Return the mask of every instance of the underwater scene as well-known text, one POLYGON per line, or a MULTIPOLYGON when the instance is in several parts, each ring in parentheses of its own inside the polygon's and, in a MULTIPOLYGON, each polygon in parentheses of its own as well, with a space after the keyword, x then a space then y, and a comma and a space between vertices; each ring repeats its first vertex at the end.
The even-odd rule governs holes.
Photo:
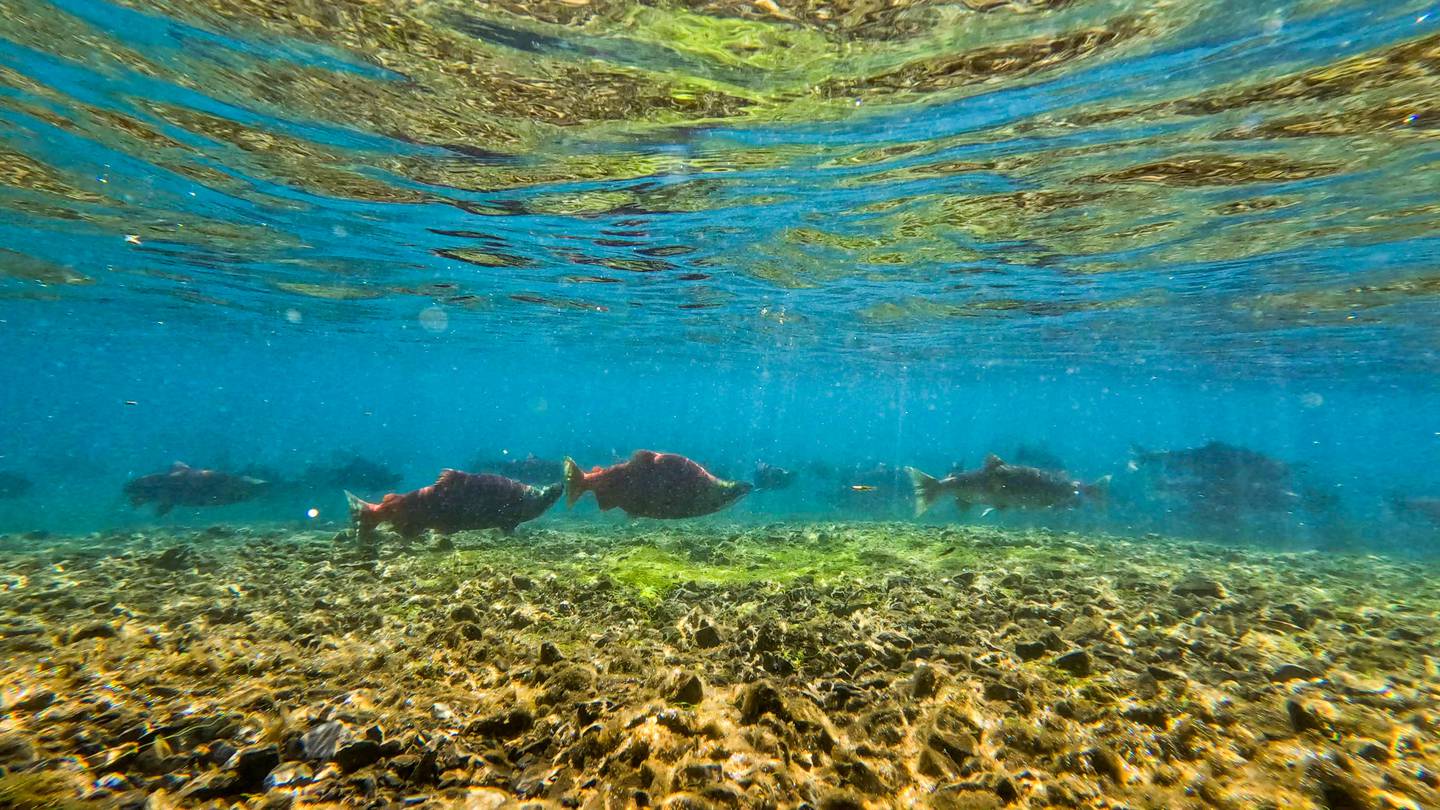
POLYGON ((1389 0, 0 0, 0 695, 0 810, 235 808, 946 810, 1006 808, 1440 809, 1440 6, 1389 0))

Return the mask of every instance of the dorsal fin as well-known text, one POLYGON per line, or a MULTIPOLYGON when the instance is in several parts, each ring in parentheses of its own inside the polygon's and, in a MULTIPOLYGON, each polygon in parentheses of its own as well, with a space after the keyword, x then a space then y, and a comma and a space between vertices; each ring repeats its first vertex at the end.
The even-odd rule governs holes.
POLYGON ((459 471, 451 468, 444 468, 441 472, 435 482, 434 486, 440 486, 456 479, 463 474, 459 471))
POLYGON ((170 472, 175 473, 184 472, 191 469, 188 465, 181 461, 177 461, 173 462, 170 472))
POLYGON ((650 450, 641 449, 635 451, 631 457, 630 461, 651 462, 660 454, 650 450))
POLYGON ((984 462, 984 468, 988 470, 1004 465, 1004 461, 999 457, 993 453, 987 455, 984 462))

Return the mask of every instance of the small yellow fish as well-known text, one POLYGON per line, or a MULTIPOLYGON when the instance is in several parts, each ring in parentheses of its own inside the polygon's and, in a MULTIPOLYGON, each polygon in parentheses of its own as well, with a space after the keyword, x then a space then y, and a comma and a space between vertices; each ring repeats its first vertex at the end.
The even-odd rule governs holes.
POLYGON ((871 485, 856 484, 850 486, 850 490, 857 492, 868 492, 875 491, 878 487, 871 485))

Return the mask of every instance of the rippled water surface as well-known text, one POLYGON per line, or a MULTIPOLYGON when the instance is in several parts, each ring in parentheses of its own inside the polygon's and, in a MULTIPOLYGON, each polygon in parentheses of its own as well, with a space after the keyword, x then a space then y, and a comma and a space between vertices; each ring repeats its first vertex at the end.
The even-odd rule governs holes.
POLYGON ((7 320, 123 334, 163 322, 211 329, 349 331, 403 341, 441 334, 478 345, 738 356, 781 349, 798 355, 990 365, 1095 363, 1250 374, 1391 375, 1435 370, 1440 324, 1435 171, 1440 22, 1430 3, 1039 0, 880 3, 867 0, 460 2, 456 0, 55 0, 5 0, 0 18, 0 291, 7 320))

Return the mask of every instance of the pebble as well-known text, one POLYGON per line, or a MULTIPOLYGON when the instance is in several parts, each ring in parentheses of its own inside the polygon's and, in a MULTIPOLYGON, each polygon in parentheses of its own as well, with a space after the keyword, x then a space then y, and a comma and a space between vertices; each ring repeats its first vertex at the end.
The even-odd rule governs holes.
POLYGON ((940 680, 940 676, 935 667, 925 663, 921 663, 916 666, 910 681, 910 694, 913 699, 922 700, 934 696, 938 690, 940 680))
POLYGON ((1284 682, 1292 680, 1310 680, 1320 676, 1305 666, 1293 663, 1285 663, 1276 667, 1270 674, 1270 679, 1275 682, 1284 682))
POLYGON ((304 733, 300 739, 300 743, 304 758, 311 760, 327 761, 333 758, 341 743, 349 737, 349 729, 340 721, 331 721, 313 727, 304 733))
POLYGON ((336 750, 333 760, 344 772, 348 773, 361 769, 378 761, 381 755, 381 745, 373 739, 360 739, 349 743, 336 750))
POLYGON ((70 629, 66 636, 65 643, 72 644, 83 640, 99 638, 114 638, 118 633, 114 626, 106 622, 95 622, 89 624, 81 625, 70 629))
POLYGON ((673 702, 687 704, 698 704, 702 702, 704 697, 704 684, 700 677, 693 673, 682 673, 676 680, 674 689, 670 698, 673 702))
POLYGON ((247 792, 259 788, 268 774, 280 764, 281 758, 278 746, 271 744, 251 746, 238 750, 224 766, 235 773, 237 787, 247 792))
POLYGON ((1223 584, 1213 579, 1196 575, 1187 578, 1178 583, 1172 588, 1173 592, 1179 595, 1190 595, 1224 600, 1228 597, 1228 591, 1223 584))
POLYGON ((12 771, 27 767, 36 761, 36 752, 34 747, 27 737, 17 732, 0 733, 0 768, 12 771))
POLYGON ((712 624, 707 623, 694 631, 694 640, 697 646, 704 648, 712 648, 718 646, 722 643, 722 639, 718 629, 712 624))
POLYGON ((540 646, 538 656, 538 663, 541 665, 549 665, 557 663, 564 660, 564 657, 557 646, 553 642, 547 641, 543 641, 540 646))
POLYGON ((1057 657, 1054 661, 1055 666, 1077 677, 1084 677, 1090 675, 1093 670, 1093 664, 1091 656, 1084 649, 1072 651, 1057 657))

